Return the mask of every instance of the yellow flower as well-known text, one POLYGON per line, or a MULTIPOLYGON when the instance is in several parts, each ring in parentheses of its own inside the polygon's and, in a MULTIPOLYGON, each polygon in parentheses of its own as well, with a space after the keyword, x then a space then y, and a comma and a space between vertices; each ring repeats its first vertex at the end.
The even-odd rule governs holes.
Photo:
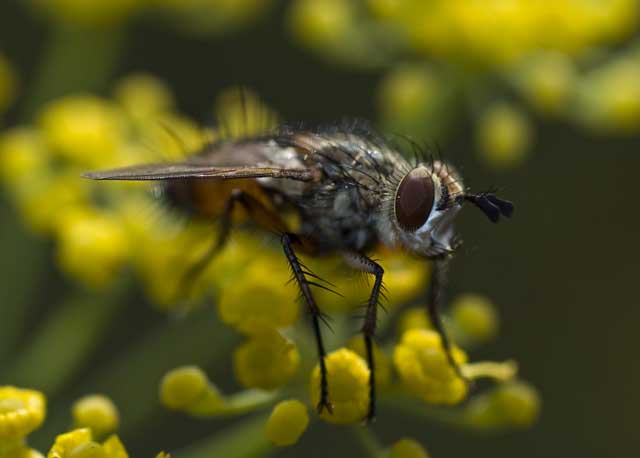
POLYGON ((2 386, 0 389, 0 440, 13 439, 18 439, 24 437, 42 424, 46 413, 46 401, 44 395, 37 391, 17 388, 12 386, 2 386))
POLYGON ((539 415, 541 401, 537 390, 528 383, 520 381, 511 381, 497 386, 487 393, 475 397, 465 410, 465 418, 471 426, 482 429, 511 427, 520 428, 526 428, 532 425, 539 415))
POLYGON ((46 153, 46 146, 42 137, 37 130, 29 127, 16 127, 3 132, 0 138, 0 178, 9 188, 27 186, 32 183, 42 180, 42 175, 48 173, 48 163, 46 153))
POLYGON ((447 119, 447 110, 451 104, 449 98, 451 90, 446 80, 439 75, 434 69, 424 65, 408 65, 404 64, 391 69, 384 78, 377 89, 377 106, 383 123, 386 128, 394 132, 398 132, 418 138, 428 138, 429 134, 439 132, 447 119))
POLYGON ((108 101, 91 95, 74 95, 58 99, 45 106, 39 118, 39 125, 52 152, 81 166, 88 167, 107 167, 118 165, 115 161, 116 155, 123 142, 123 121, 120 114, 115 105, 108 101))
POLYGON ((388 309, 392 309, 408 302, 414 299, 424 292, 429 282, 430 264, 422 260, 405 255, 407 254, 397 251, 379 251, 379 261, 385 270, 384 282, 388 291, 385 305, 388 309))
POLYGON ((126 450, 117 436, 113 435, 108 438, 104 443, 99 443, 94 441, 92 436, 91 429, 79 429, 57 436, 54 444, 46 458, 129 458, 126 450))
POLYGON ((510 167, 521 163, 525 158, 530 144, 532 133, 527 119, 522 112, 512 106, 505 103, 497 103, 487 109, 482 115, 478 121, 476 136, 477 146, 482 158, 490 165, 500 168, 510 167))
POLYGON ((78 173, 61 173, 48 176, 40 176, 36 174, 24 180, 18 188, 13 189, 17 191, 16 202, 28 226, 37 233, 48 233, 55 232, 65 222, 61 216, 64 212, 88 205, 89 197, 88 183, 78 178, 78 173))
POLYGON ((107 26, 118 24, 127 18, 147 2, 144 0, 94 0, 90 1, 80 0, 33 0, 33 3, 39 8, 57 20, 88 27, 107 26))
POLYGON ((61 217, 61 222, 58 230, 60 241, 58 248, 58 258, 61 268, 69 274, 85 282, 91 286, 100 287, 107 285, 114 277, 120 268, 128 258, 129 250, 129 241, 126 233, 117 218, 109 214, 99 213, 81 208, 66 211, 61 217))
POLYGON ((415 307, 411 307, 405 310, 401 315, 398 321, 397 332, 400 336, 405 332, 412 329, 433 329, 427 314, 426 307, 415 307))
POLYGON ((344 38, 352 24, 353 18, 352 6, 348 1, 342 0, 298 0, 292 4, 289 16, 290 25, 295 36, 308 45, 314 47, 332 46, 336 45, 344 38))
MULTIPOLYGON (((381 350, 377 344, 374 344, 373 351, 375 370, 375 377, 376 387, 383 388, 389 385, 391 381, 391 362, 389 357, 381 350)), ((347 347, 353 351, 366 361, 366 351, 363 337, 360 334, 352 338, 348 343, 347 347)))
POLYGON ((421 445, 420 443, 413 439, 407 438, 403 438, 396 442, 391 448, 389 452, 389 458, 428 458, 429 456, 425 449, 421 445))
POLYGON ((299 365, 300 358, 295 343, 285 338, 277 330, 270 330, 259 334, 253 335, 243 344, 235 350, 233 357, 234 369, 238 381, 247 388, 259 388, 271 390, 283 385, 293 376, 299 365))
POLYGON ((532 105, 544 114, 556 114, 564 110, 569 101, 576 79, 574 64, 568 55, 556 52, 538 53, 528 58, 524 62, 517 66, 515 78, 516 83, 532 105))
POLYGON ((72 412, 75 428, 89 428, 95 437, 102 437, 113 432, 117 429, 119 421, 119 414, 117 408, 113 402, 105 395, 88 395, 76 401, 72 408, 72 412))
POLYGON ((17 89, 17 79, 13 69, 9 62, 4 55, 0 54, 0 115, 8 108, 15 98, 17 89))
POLYGON ((200 412, 206 411, 210 413, 223 408, 225 404, 222 394, 219 391, 209 380, 206 375, 200 368, 193 366, 184 366, 169 371, 163 378, 160 385, 160 397, 162 404, 171 409, 187 412, 197 415, 200 412))
POLYGON ((574 116, 590 126, 604 130, 609 130, 625 132, 637 132, 640 127, 640 61, 632 56, 622 56, 598 68, 585 76, 580 82, 576 91, 576 103, 574 116))
POLYGON ((243 271, 241 287, 225 288, 221 291, 221 296, 217 304, 220 316, 223 321, 241 332, 248 334, 260 333, 273 328, 281 328, 292 325, 298 318, 299 308, 294 285, 286 285, 290 275, 284 260, 270 256, 265 256, 257 259, 243 271))
MULTIPOLYGON (((436 404, 456 404, 460 402, 466 397, 468 390, 465 381, 458 377, 455 371, 451 366, 442 347, 440 336, 434 331, 422 329, 411 329, 404 333, 400 343, 396 346, 393 357, 395 366, 402 380, 409 390, 426 402, 436 404)), ((452 350, 454 360, 459 364, 466 362, 466 354, 455 345, 452 350)))
POLYGON ((276 445, 281 446, 288 446, 296 443, 307 428, 309 423, 309 419, 306 406, 298 400, 293 399, 280 402, 274 408, 266 424, 265 432, 268 439, 276 445))
MULTIPOLYGON (((325 361, 327 370, 329 397, 329 401, 333 407, 333 413, 329 413, 325 408, 322 412, 320 417, 329 423, 344 424, 362 421, 368 412, 369 400, 369 380, 370 372, 364 360, 354 352, 343 347, 327 355, 325 361)), ((312 405, 317 405, 320 399, 320 368, 317 364, 312 373, 310 383, 312 405)))
POLYGON ((473 294, 465 294, 456 298, 451 305, 451 315, 452 321, 463 338, 476 342, 486 341, 491 339, 498 333, 499 319, 493 304, 484 296, 473 294))
POLYGON ((114 91, 116 99, 123 107, 134 119, 141 120, 151 118, 161 113, 165 113, 172 109, 174 102, 173 95, 167 86, 159 79, 152 75, 140 73, 127 76, 118 82, 114 91))

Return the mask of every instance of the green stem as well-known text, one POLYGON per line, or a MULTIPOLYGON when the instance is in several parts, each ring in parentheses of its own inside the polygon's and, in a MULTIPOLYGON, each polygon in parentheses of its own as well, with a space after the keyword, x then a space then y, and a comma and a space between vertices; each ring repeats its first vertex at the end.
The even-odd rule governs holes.
POLYGON ((0 259, 0 276, 3 282, 3 286, 0 290, 0 308, 2 309, 0 321, 0 367, 5 367, 5 362, 16 349, 19 341, 26 330, 28 321, 34 311, 36 299, 41 293, 43 285, 43 277, 46 271, 45 243, 27 234, 19 224, 16 212, 10 210, 4 202, 0 201, 0 252, 4 253, 0 259), (20 262, 14 261, 20 258, 20 262))
POLYGON ((403 415, 409 415, 413 417, 436 421, 443 424, 454 427, 468 427, 468 423, 464 414, 464 410, 460 408, 448 407, 436 407, 427 405, 424 403, 413 399, 398 395, 399 396, 386 397, 379 400, 380 409, 388 409, 403 415))
POLYGON ((350 427, 354 437, 365 453, 363 456, 370 458, 386 458, 387 454, 378 440, 374 435, 370 429, 361 425, 354 425, 350 427))
POLYGON ((265 435, 264 430, 268 416, 263 414, 250 417, 228 428, 201 442, 175 452, 175 457, 186 458, 216 457, 235 458, 253 458, 266 457, 271 455, 275 449, 268 440, 265 435))
POLYGON ((21 114, 23 119, 28 120, 41 105, 55 98, 72 92, 93 91, 101 91, 105 89, 120 56, 120 52, 124 43, 124 35, 123 30, 118 28, 96 29, 86 29, 57 23, 52 30, 49 41, 37 73, 30 89, 26 92, 28 96, 22 103, 21 114))
POLYGON ((117 285, 108 295, 103 292, 95 293, 78 293, 53 309, 50 315, 38 329, 33 331, 33 336, 26 347, 14 355, 13 364, 9 364, 8 370, 3 374, 3 379, 9 383, 41 390, 50 396, 58 391, 83 365, 100 342, 116 314, 124 303, 123 299, 128 283, 117 285))

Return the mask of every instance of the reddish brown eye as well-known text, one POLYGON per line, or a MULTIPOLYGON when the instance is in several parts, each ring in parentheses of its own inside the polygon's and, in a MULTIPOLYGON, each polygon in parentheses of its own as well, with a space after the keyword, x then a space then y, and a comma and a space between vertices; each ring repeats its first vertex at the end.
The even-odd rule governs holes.
POLYGON ((418 167, 407 174, 401 182, 396 193, 395 212, 398 223, 403 230, 413 231, 422 226, 427 220, 432 208, 434 199, 434 185, 429 171, 423 167, 418 167))

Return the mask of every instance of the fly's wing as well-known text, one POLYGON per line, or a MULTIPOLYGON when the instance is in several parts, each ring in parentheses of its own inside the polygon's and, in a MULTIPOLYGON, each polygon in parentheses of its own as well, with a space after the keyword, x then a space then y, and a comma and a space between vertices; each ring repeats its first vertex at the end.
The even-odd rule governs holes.
POLYGON ((84 173, 83 177, 96 180, 117 180, 134 181, 157 180, 190 179, 232 179, 268 177, 273 178, 286 178, 301 181, 311 181, 314 177, 313 169, 292 161, 286 165, 276 164, 273 159, 278 150, 283 148, 267 141, 258 141, 254 142, 214 144, 206 148, 200 153, 183 162, 169 163, 144 164, 108 170, 84 173))
POLYGON ((309 181, 313 179, 313 173, 311 169, 305 168, 259 167, 242 166, 238 167, 218 167, 185 162, 181 163, 147 164, 101 171, 83 173, 83 177, 95 180, 110 180, 133 181, 160 180, 185 179, 231 179, 268 177, 275 178, 287 178, 302 181, 309 181))

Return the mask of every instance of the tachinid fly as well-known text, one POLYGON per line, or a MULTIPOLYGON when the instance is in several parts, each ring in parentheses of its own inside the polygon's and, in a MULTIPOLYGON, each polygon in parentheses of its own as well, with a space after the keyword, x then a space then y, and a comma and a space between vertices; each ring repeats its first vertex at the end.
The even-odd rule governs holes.
POLYGON ((462 178, 452 166, 441 160, 418 157, 412 162, 401 155, 398 148, 362 123, 343 124, 316 130, 281 127, 266 135, 238 140, 214 142, 183 162, 151 164, 87 173, 85 177, 98 180, 160 180, 167 197, 200 217, 220 220, 220 230, 216 243, 188 274, 194 277, 225 244, 230 230, 233 208, 242 206, 256 224, 278 234, 287 260, 310 314, 317 343, 321 373, 321 393, 318 410, 331 410, 325 363, 325 353, 320 324, 324 318, 312 292, 312 287, 322 287, 320 280, 299 261, 298 253, 313 256, 339 252, 348 265, 375 278, 367 304, 362 330, 370 370, 370 391, 369 420, 375 415, 375 392, 372 341, 375 335, 379 300, 382 294, 384 269, 367 254, 378 244, 401 249, 434 262, 434 272, 426 309, 434 328, 440 335, 450 363, 461 377, 459 369, 451 356, 450 343, 444 331, 439 311, 446 264, 457 247, 452 222, 464 203, 470 202, 483 211, 491 221, 497 222, 501 216, 511 217, 513 205, 490 192, 472 193, 463 185, 462 178), (288 227, 282 215, 292 211, 299 216, 300 226, 296 229, 288 227))

